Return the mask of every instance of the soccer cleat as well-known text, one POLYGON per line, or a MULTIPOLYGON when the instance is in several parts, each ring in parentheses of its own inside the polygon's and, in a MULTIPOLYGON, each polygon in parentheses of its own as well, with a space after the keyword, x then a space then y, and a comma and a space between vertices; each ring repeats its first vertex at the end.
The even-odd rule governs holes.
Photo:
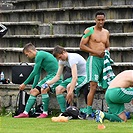
POLYGON ((43 114, 39 114, 41 115, 36 118, 44 118, 48 117, 48 114, 41 113, 43 114))
POLYGON ((103 122, 104 114, 102 111, 98 110, 97 109, 95 113, 96 117, 96 122, 98 122, 102 123, 103 122))
POLYGON ((89 115, 85 114, 87 113, 80 112, 78 116, 79 119, 92 120, 96 119, 95 118, 95 114, 93 113, 89 115))
POLYGON ((29 115, 24 113, 22 113, 16 116, 13 117, 15 118, 29 118, 29 115))
POLYGON ((93 113, 91 114, 90 114, 86 116, 86 120, 94 120, 95 118, 95 114, 93 113))
POLYGON ((125 114, 128 120, 129 119, 131 118, 130 113, 131 112, 125 112, 125 114))

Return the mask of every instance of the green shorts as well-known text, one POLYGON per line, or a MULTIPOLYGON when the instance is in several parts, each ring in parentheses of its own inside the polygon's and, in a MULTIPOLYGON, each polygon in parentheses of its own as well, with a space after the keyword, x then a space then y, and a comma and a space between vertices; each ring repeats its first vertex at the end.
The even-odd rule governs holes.
POLYGON ((133 96, 133 88, 108 88, 105 94, 105 98, 108 106, 109 106, 109 112, 113 114, 119 115, 120 114, 125 110, 124 103, 128 103, 132 100, 133 96))
POLYGON ((94 56, 89 56, 87 60, 86 66, 87 76, 87 82, 93 81, 96 82, 102 82, 103 79, 102 78, 103 74, 102 76, 104 65, 104 60, 105 59, 94 56))
MULTIPOLYGON (((78 76, 77 84, 76 85, 74 91, 74 92, 77 96, 81 93, 79 91, 84 84, 86 84, 87 80, 86 81, 86 76, 78 76)), ((70 82, 71 84, 72 77, 68 78, 65 80, 61 82, 60 86, 64 86, 62 87, 67 88, 67 86, 70 82)))
MULTIPOLYGON (((57 74, 50 74, 48 75, 37 84, 37 86, 41 87, 42 85, 43 84, 47 81, 52 80, 52 78, 57 74)), ((51 90, 54 94, 55 92, 55 88, 63 81, 61 79, 59 80, 55 83, 51 85, 50 84, 51 90)))

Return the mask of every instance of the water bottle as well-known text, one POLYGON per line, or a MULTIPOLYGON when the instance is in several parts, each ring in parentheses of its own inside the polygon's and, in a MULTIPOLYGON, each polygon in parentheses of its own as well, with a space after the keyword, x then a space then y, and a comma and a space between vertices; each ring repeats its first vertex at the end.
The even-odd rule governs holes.
POLYGON ((4 80, 4 73, 2 71, 1 73, 0 77, 1 75, 0 80, 1 80, 0 84, 2 84, 2 80, 4 80))
POLYGON ((5 73, 1 72, 1 80, 4 80, 4 74, 5 73))

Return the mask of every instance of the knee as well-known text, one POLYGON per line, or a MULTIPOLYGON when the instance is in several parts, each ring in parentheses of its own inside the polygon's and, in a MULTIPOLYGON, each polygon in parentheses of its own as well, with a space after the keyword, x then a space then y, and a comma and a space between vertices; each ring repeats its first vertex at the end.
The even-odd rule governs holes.
POLYGON ((51 90, 48 88, 46 89, 41 89, 41 94, 45 94, 49 92, 51 90))
POLYGON ((58 94, 62 94, 63 92, 63 91, 61 86, 57 86, 56 89, 56 96, 58 94))
POLYGON ((30 92, 31 95, 36 96, 40 93, 39 92, 37 89, 31 89, 30 92))

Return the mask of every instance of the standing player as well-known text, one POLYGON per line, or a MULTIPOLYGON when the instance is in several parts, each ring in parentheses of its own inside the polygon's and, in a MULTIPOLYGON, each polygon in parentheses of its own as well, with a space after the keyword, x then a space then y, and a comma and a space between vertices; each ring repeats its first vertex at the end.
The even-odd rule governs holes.
POLYGON ((90 116, 90 118, 94 116, 93 113, 92 106, 94 97, 98 84, 102 79, 103 70, 104 64, 104 58, 105 50, 109 50, 109 31, 104 28, 103 28, 105 21, 105 14, 102 12, 100 11, 96 13, 95 16, 96 25, 88 28, 84 31, 84 35, 83 36, 81 39, 80 44, 80 48, 81 50, 86 52, 90 54, 90 55, 87 60, 86 70, 87 72, 87 81, 88 81, 90 85, 90 89, 89 93, 87 97, 87 109, 88 119, 90 116))

